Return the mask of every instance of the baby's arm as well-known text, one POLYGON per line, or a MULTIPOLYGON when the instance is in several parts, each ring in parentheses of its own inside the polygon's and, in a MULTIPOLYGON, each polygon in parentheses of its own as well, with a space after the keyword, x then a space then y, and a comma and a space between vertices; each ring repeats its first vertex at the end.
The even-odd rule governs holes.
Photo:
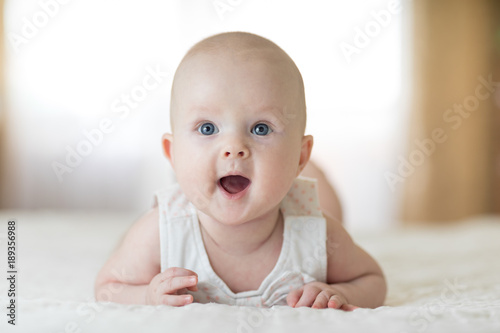
POLYGON ((316 308, 339 308, 345 310, 352 310, 358 307, 366 307, 373 308, 383 305, 386 294, 386 282, 381 269, 374 259, 354 243, 349 235, 339 222, 335 221, 327 216, 327 253, 328 257, 327 278, 327 283, 315 282, 307 284, 301 288, 290 292, 287 298, 288 305, 295 307, 304 306, 316 308))
POLYGON ((197 277, 196 273, 186 269, 172 267, 160 273, 160 251, 158 217, 158 207, 149 212, 135 223, 127 233, 119 246, 104 265, 97 277, 95 285, 95 296, 98 301, 107 301, 130 304, 163 304, 179 306, 191 303, 193 299, 191 295, 184 295, 187 289, 196 291, 197 277))

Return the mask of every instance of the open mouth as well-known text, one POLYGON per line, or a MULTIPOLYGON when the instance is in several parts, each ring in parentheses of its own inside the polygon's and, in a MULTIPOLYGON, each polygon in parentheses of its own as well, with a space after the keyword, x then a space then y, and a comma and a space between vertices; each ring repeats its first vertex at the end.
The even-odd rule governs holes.
POLYGON ((231 176, 222 177, 219 181, 220 184, 223 189, 227 192, 231 194, 235 194, 239 193, 243 191, 249 186, 250 182, 250 180, 245 177, 237 175, 229 175, 231 176))

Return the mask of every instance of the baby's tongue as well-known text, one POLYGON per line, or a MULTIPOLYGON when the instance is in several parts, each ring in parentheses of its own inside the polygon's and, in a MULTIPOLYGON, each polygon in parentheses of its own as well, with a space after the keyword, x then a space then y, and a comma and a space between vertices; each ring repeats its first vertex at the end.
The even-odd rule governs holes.
POLYGON ((250 181, 246 178, 241 176, 227 176, 220 179, 221 186, 228 192, 232 194, 234 194, 243 191, 248 185, 250 181))

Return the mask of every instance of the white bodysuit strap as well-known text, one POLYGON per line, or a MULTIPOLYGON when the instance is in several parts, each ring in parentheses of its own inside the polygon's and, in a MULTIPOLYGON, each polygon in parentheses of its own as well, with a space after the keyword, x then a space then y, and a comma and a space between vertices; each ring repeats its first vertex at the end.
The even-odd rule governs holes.
POLYGON ((156 203, 159 209, 159 221, 161 261, 161 270, 162 272, 169 267, 181 267, 196 271, 199 267, 189 267, 192 263, 194 254, 191 252, 196 252, 196 248, 195 233, 193 229, 193 219, 197 219, 196 212, 193 205, 187 199, 181 190, 179 184, 175 184, 167 188, 156 192, 156 203))

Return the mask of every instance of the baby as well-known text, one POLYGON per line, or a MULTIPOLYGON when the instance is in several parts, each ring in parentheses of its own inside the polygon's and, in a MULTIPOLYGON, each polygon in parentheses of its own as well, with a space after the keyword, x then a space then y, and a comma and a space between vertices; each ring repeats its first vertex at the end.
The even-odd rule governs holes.
POLYGON ((192 47, 181 62, 175 74, 171 97, 171 118, 172 134, 163 135, 163 149, 175 172, 178 183, 156 194, 156 206, 133 225, 98 275, 95 287, 97 300, 127 303, 181 306, 196 302, 269 307, 275 305, 352 310, 358 307, 376 307, 382 305, 386 295, 386 283, 381 269, 369 255, 354 243, 339 221, 321 211, 315 180, 298 177, 309 161, 314 138, 305 134, 306 110, 303 82, 300 73, 291 58, 280 48, 269 40, 249 33, 234 32, 211 36, 192 47))

